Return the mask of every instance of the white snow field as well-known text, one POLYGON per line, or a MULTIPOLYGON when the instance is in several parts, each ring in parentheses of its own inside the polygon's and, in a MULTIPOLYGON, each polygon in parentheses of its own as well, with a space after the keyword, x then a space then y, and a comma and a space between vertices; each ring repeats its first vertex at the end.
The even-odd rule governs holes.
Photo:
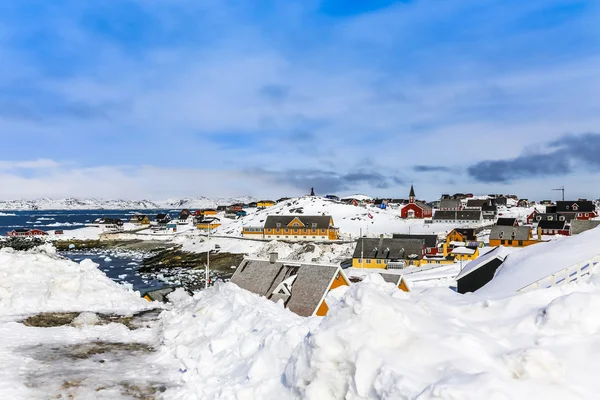
POLYGON ((139 295, 109 279, 89 259, 79 264, 56 256, 53 247, 47 247, 26 252, 16 252, 11 249, 0 249, 0 354, 0 398, 13 400, 26 399, 102 399, 131 398, 156 391, 165 387, 169 370, 153 359, 152 348, 156 345, 157 331, 155 327, 128 328, 122 323, 101 321, 102 315, 129 315, 160 306, 141 299, 139 295), (54 322, 64 311, 72 314, 65 322, 45 327, 35 325, 29 326, 21 322, 27 318, 53 312, 54 322))

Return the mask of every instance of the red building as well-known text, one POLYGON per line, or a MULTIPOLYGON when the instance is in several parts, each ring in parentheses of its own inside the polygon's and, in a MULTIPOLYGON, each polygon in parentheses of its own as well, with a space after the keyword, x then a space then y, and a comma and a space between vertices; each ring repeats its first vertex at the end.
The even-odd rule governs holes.
POLYGON ((409 203, 401 209, 401 218, 406 219, 414 218, 417 219, 429 218, 433 216, 432 208, 428 205, 422 202, 416 200, 416 198, 413 186, 411 185, 409 196, 409 203))
POLYGON ((37 229, 33 229, 29 230, 25 229, 18 229, 7 233, 7 236, 14 237, 27 237, 42 236, 47 235, 47 233, 41 230, 37 229))

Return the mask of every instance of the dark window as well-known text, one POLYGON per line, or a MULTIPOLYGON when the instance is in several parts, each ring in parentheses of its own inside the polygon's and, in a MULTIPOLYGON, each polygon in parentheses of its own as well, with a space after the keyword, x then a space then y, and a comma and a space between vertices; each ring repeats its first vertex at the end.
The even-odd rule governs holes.
POLYGON ((523 246, 523 241, 518 241, 518 245, 521 246, 523 246))

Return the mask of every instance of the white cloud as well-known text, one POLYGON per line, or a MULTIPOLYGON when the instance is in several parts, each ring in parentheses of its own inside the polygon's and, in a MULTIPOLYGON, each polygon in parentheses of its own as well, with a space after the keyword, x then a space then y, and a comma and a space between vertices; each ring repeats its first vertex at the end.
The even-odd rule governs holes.
POLYGON ((60 164, 53 160, 47 159, 36 159, 38 160, 22 161, 0 161, 0 170, 26 169, 56 168, 60 165, 60 164))

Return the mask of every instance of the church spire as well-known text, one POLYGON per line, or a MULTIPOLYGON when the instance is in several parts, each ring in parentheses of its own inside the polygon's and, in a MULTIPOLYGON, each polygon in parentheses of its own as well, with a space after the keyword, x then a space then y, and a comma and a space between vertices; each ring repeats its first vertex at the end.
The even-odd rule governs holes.
POLYGON ((411 183, 411 187, 409 195, 409 199, 410 203, 414 203, 416 197, 415 194, 414 188, 412 184, 411 183))

